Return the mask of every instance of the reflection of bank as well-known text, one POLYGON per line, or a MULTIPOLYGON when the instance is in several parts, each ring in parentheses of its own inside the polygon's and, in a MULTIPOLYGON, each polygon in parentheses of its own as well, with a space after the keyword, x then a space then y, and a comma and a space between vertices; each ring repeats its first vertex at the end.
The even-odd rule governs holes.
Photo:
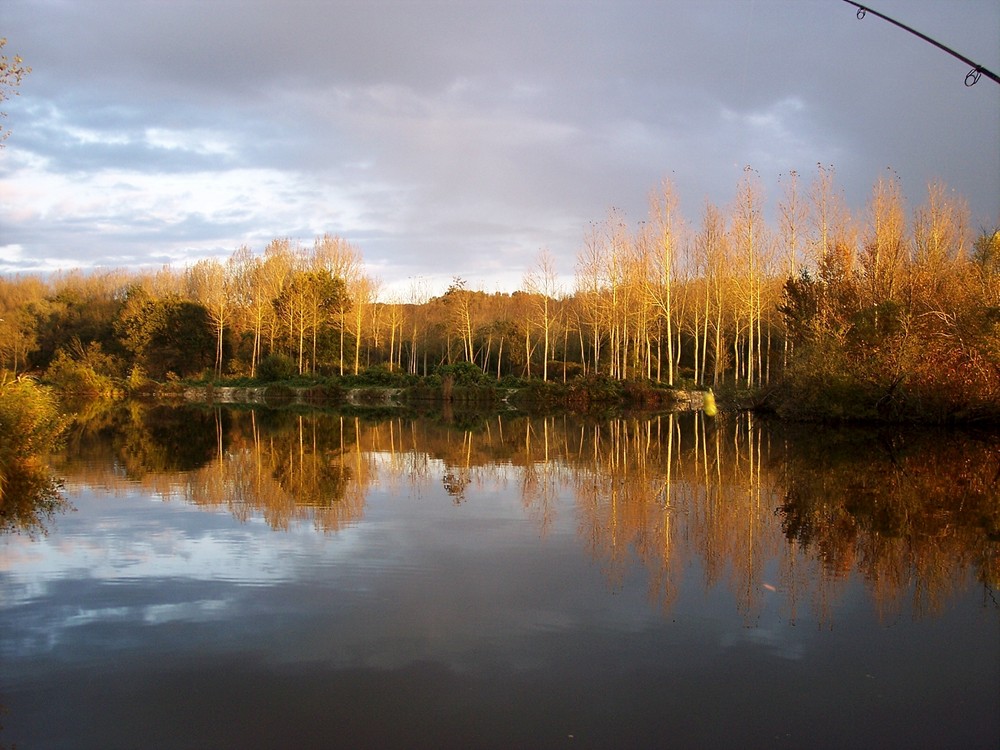
POLYGON ((895 611, 912 588, 913 607, 919 612, 938 612, 952 594, 966 587, 974 577, 995 596, 1000 566, 1000 436, 957 432, 911 431, 895 435, 854 429, 826 433, 826 441, 804 440, 786 456, 787 474, 784 503, 778 508, 785 533, 821 563, 827 577, 846 577, 852 570, 862 575, 886 615, 895 611))
POLYGON ((294 521, 308 521, 321 531, 336 531, 362 519, 366 491, 372 475, 371 459, 356 444, 360 427, 355 420, 298 414, 264 428, 258 421, 256 410, 240 414, 233 421, 224 453, 191 476, 191 501, 201 505, 228 507, 233 514, 243 520, 260 515, 274 529, 288 529, 294 521))
POLYGON ((274 529, 287 529, 294 521, 311 521, 321 530, 338 530, 362 517, 368 458, 359 450, 350 450, 361 428, 348 419, 262 410, 231 410, 222 408, 150 406, 132 403, 100 414, 92 423, 77 425, 70 438, 70 452, 79 458, 79 464, 59 467, 75 480, 81 472, 96 486, 112 488, 136 481, 165 498, 178 498, 207 507, 225 507, 241 521, 260 516, 274 529))
POLYGON ((602 560, 611 582, 621 581, 634 557, 649 571, 650 593, 666 609, 677 597, 681 578, 696 558, 709 587, 725 583, 736 597, 738 609, 750 618, 759 609, 764 569, 783 549, 779 527, 770 511, 776 498, 773 476, 763 470, 762 430, 749 414, 712 427, 702 414, 668 415, 648 421, 619 422, 606 431, 591 431, 592 447, 585 452, 595 457, 583 473, 576 493, 586 522, 585 537, 593 555, 602 560))
POLYGON ((514 493, 544 535, 570 500, 581 540, 613 586, 621 586, 636 563, 645 569, 651 597, 667 608, 676 600, 685 571, 698 570, 706 587, 726 586, 748 622, 757 617, 769 596, 778 591, 790 620, 804 603, 826 620, 848 577, 858 572, 884 611, 897 606, 912 590, 917 611, 935 610, 946 597, 975 577, 992 586, 997 581, 997 533, 1000 523, 996 481, 998 442, 952 435, 947 442, 910 432, 902 440, 864 431, 829 430, 768 423, 748 413, 727 413, 710 420, 703 412, 597 420, 574 416, 492 416, 462 425, 425 419, 366 420, 356 416, 264 410, 208 410, 182 416, 128 410, 113 429, 89 433, 111 447, 104 464, 95 460, 99 450, 74 443, 86 460, 81 468, 65 467, 69 476, 90 473, 96 483, 114 481, 114 476, 98 476, 100 465, 127 467, 127 476, 162 494, 208 507, 224 507, 241 520, 260 517, 277 530, 305 521, 328 533, 363 521, 367 495, 375 485, 418 494, 435 485, 459 503, 474 497, 481 487, 505 487, 514 493), (202 461, 190 466, 196 448, 189 445, 184 469, 170 470, 166 458, 180 438, 170 432, 179 425, 198 426, 202 461))
POLYGON ((46 462, 37 457, 27 457, 0 466, 0 534, 13 533, 25 533, 29 535, 44 534, 48 525, 58 514, 69 510, 71 506, 61 493, 61 483, 53 474, 46 462))
POLYGON ((12 376, 9 372, 0 372, 0 533, 23 532, 32 535, 45 532, 47 522, 57 513, 68 508, 60 493, 60 484, 49 467, 45 454, 54 447, 65 426, 52 391, 29 378, 12 376))

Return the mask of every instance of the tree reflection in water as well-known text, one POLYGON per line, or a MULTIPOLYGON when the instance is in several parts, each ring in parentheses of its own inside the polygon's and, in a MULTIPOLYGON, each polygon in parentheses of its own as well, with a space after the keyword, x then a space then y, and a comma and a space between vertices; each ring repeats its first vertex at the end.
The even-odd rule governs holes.
POLYGON ((322 531, 335 531, 361 518, 368 479, 367 458, 359 452, 345 450, 354 438, 346 418, 278 412, 234 411, 218 408, 148 406, 134 403, 112 409, 93 421, 82 420, 71 433, 64 472, 75 481, 111 489, 133 481, 165 498, 178 499, 208 507, 224 507, 243 522, 258 514, 274 529, 286 529, 295 521, 310 520, 322 531))
POLYGON ((362 521, 366 496, 373 486, 415 493, 435 482, 459 502, 487 486, 515 491, 544 536, 558 512, 575 512, 580 540, 602 566, 610 586, 621 586, 631 565, 640 564, 649 572, 650 597, 667 610, 678 595, 682 574, 696 562, 705 586, 728 585, 745 620, 753 622, 771 592, 781 592, 787 618, 794 622, 802 605, 827 622, 850 574, 860 575, 885 616, 911 596, 917 613, 935 613, 952 593, 977 579, 990 591, 1000 586, 1000 439, 995 435, 826 429, 765 422, 748 413, 708 421, 698 414, 592 420, 571 416, 496 416, 464 420, 462 424, 400 417, 370 421, 357 416, 249 410, 151 408, 133 405, 94 417, 76 428, 62 470, 72 481, 112 488, 133 480, 162 495, 209 507, 224 507, 242 521, 258 515, 276 530, 304 521, 327 533, 362 521))
POLYGON ((46 533, 48 522, 58 513, 69 507, 60 492, 61 484, 54 476, 46 461, 46 455, 56 444, 64 426, 53 392, 29 378, 11 378, 9 373, 0 371, 0 534, 23 533, 33 536, 46 533))
POLYGON ((18 461, 6 467, 3 472, 3 494, 0 500, 0 534, 23 533, 33 536, 45 533, 49 524, 56 515, 69 509, 70 505, 62 495, 62 483, 54 476, 46 463, 39 457, 32 456, 18 461))
POLYGON ((1000 587, 1000 444, 996 435, 924 433, 876 433, 853 430, 830 431, 821 445, 815 440, 798 440, 797 449, 787 451, 787 478, 780 512, 786 534, 821 562, 827 575, 838 575, 854 569, 864 576, 880 605, 893 609, 912 580, 918 611, 939 611, 952 591, 967 584, 966 577, 973 573, 993 591, 1000 587))

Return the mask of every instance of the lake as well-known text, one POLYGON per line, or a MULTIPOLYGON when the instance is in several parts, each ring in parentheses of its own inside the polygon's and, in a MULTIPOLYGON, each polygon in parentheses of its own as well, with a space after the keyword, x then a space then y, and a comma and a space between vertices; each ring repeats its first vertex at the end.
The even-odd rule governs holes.
POLYGON ((1000 436, 989 433, 872 430, 779 424, 742 413, 710 420, 697 413, 607 418, 440 413, 421 416, 365 416, 284 410, 172 407, 130 404, 95 406, 74 425, 64 449, 50 460, 65 502, 0 538, 0 745, 20 748, 784 748, 997 748, 1000 732, 1000 436))

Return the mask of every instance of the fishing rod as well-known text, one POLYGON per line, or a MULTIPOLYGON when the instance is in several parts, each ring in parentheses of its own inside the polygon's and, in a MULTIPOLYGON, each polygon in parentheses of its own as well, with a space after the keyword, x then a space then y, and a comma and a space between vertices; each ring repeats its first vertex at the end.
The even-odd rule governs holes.
POLYGON ((976 84, 982 75, 984 75, 1000 85, 1000 77, 983 66, 973 61, 950 48, 920 32, 875 10, 850 0, 843 0, 858 9, 856 15, 859 20, 863 19, 868 12, 891 23, 935 46, 972 67, 965 77, 965 85, 970 87, 976 84))

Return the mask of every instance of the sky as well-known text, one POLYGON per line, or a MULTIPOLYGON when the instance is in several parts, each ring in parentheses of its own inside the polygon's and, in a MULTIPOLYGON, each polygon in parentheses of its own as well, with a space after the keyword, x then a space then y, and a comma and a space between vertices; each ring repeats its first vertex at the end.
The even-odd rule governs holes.
MULTIPOLYGON (((273 238, 289 238, 307 247, 326 232, 355 244, 386 296, 442 291, 456 277, 483 291, 518 289, 545 249, 568 285, 587 232, 617 209, 634 225, 647 217, 650 193, 670 179, 688 223, 697 226, 706 202, 730 206, 746 165, 757 170, 771 216, 793 169, 807 189, 820 164, 830 167, 850 209, 861 213, 881 175, 897 174, 911 210, 923 202, 929 181, 940 180, 968 202, 974 229, 1000 225, 1000 86, 986 77, 966 88, 968 65, 870 13, 861 21, 843 0, 486 1, 386 0, 1 0, 0 35, 8 39, 5 55, 19 54, 33 70, 4 106, 9 136, 0 152, 0 274, 24 274, 76 268, 181 268, 205 257, 225 258, 243 244, 258 252, 273 238)), ((1000 72, 1000 4, 994 0, 871 0, 874 9, 924 33, 994 72, 1000 72)))

